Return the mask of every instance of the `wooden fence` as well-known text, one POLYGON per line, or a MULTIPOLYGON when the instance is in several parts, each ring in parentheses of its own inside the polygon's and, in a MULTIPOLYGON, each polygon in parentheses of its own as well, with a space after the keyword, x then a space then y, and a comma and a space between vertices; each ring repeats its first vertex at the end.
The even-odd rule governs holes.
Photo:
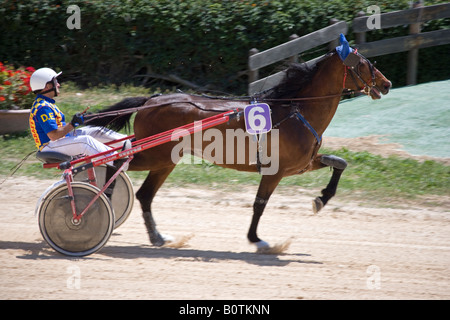
POLYGON ((355 33, 356 45, 360 53, 367 57, 379 56, 394 53, 408 51, 407 74, 407 84, 416 84, 417 72, 418 49, 440 45, 450 44, 450 29, 439 30, 422 33, 420 31, 420 24, 426 21, 450 17, 450 3, 424 7, 419 2, 414 8, 407 10, 393 12, 381 14, 381 29, 389 28, 404 25, 409 25, 409 31, 410 35, 406 36, 365 43, 365 33, 370 30, 367 25, 367 21, 369 17, 361 16, 354 19, 353 24, 353 32, 355 33))
MULTIPOLYGON (((418 49, 446 44, 450 44, 450 29, 439 30, 422 33, 420 31, 420 24, 426 21, 450 17, 450 3, 423 7, 419 1, 418 6, 411 9, 380 14, 380 28, 383 29, 403 25, 409 25, 409 31, 410 35, 371 42, 365 42, 366 32, 371 31, 367 22, 370 16, 365 16, 364 12, 360 13, 353 21, 353 32, 355 33, 356 47, 360 53, 367 57, 378 56, 400 52, 408 51, 407 76, 407 84, 416 84, 418 49)), ((294 61, 299 54, 318 46, 329 43, 330 48, 334 47, 340 33, 347 34, 348 27, 344 21, 332 21, 330 26, 301 37, 294 39, 273 48, 260 52, 255 49, 250 50, 248 62, 249 82, 248 93, 251 94, 268 89, 278 84, 284 75, 283 71, 259 80, 258 73, 259 68, 287 59, 294 61)), ((307 62, 312 64, 317 58, 307 62)))

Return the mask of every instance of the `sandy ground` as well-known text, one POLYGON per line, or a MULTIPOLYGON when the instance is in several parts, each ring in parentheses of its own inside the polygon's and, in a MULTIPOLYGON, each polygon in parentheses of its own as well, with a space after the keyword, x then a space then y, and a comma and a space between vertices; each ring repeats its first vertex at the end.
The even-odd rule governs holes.
POLYGON ((427 156, 414 156, 409 154, 403 150, 401 144, 385 142, 387 136, 381 135, 372 135, 370 136, 365 136, 354 138, 326 137, 324 137, 323 146, 324 147, 332 149, 338 149, 345 147, 350 150, 359 152, 366 151, 386 157, 392 155, 404 158, 412 158, 420 161, 427 160, 434 160, 450 166, 450 158, 439 158, 427 156))
POLYGON ((180 248, 163 247, 159 248, 150 245, 137 202, 129 219, 115 231, 106 246, 95 254, 81 258, 66 257, 53 251, 42 238, 34 212, 37 199, 53 181, 37 180, 13 177, 0 186, 0 299, 268 299, 450 299, 450 199, 439 199, 440 206, 423 206, 419 200, 405 204, 396 203, 368 204, 340 198, 338 194, 319 214, 313 215, 310 202, 320 191, 295 188, 278 188, 271 199, 259 225, 259 236, 273 245, 291 243, 284 252, 276 255, 258 254, 246 239, 256 187, 248 187, 238 191, 230 191, 222 186, 200 189, 194 185, 181 188, 162 188, 154 203, 154 213, 160 231, 188 241, 180 248))

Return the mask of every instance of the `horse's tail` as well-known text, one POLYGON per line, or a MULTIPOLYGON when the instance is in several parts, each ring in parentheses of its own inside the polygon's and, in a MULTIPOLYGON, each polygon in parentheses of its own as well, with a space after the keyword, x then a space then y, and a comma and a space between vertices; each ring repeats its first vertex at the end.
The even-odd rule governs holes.
POLYGON ((129 130, 131 116, 136 111, 129 110, 130 109, 137 108, 145 104, 150 98, 148 97, 130 97, 132 98, 127 98, 111 106, 106 108, 95 114, 89 114, 85 116, 85 124, 96 126, 101 126, 109 128, 113 130, 118 131, 125 127, 129 130), (127 112, 121 113, 122 110, 128 110, 131 112, 127 112))

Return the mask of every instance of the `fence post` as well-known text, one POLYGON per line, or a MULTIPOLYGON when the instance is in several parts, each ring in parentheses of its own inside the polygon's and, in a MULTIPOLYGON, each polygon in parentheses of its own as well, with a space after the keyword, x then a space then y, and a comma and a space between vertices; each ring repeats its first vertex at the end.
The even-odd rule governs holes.
MULTIPOLYGON (((355 33, 355 40, 356 44, 361 44, 366 42, 366 32, 358 32, 360 33, 355 33)), ((359 11, 356 16, 359 18, 360 17, 362 17, 366 15, 364 11, 359 11)))
MULTIPOLYGON (((254 70, 250 70, 250 68, 249 67, 248 74, 248 82, 249 84, 258 80, 259 78, 259 71, 258 69, 254 70)), ((259 53, 259 50, 255 48, 253 48, 249 50, 249 57, 258 53, 259 53)))
MULTIPOLYGON (((291 63, 297 63, 298 61, 298 54, 293 56, 292 56, 288 58, 288 62, 291 63)), ((294 40, 298 38, 298 35, 297 34, 293 34, 289 36, 289 41, 294 40)))
MULTIPOLYGON (((339 45, 339 39, 336 39, 332 41, 328 44, 328 50, 330 51, 332 50, 339 45)), ((330 18, 329 25, 332 25, 339 22, 339 20, 335 18, 332 18, 331 20, 330 18)))
MULTIPOLYGON (((406 78, 407 85, 415 85, 417 82, 417 75, 418 57, 418 53, 419 49, 412 49, 408 51, 407 79, 406 78)), ((409 34, 416 34, 420 33, 421 23, 414 23, 409 25, 409 34)), ((412 4, 412 8, 416 8, 423 7, 423 0, 420 0, 412 4)), ((418 19, 420 22, 420 13, 418 19)))

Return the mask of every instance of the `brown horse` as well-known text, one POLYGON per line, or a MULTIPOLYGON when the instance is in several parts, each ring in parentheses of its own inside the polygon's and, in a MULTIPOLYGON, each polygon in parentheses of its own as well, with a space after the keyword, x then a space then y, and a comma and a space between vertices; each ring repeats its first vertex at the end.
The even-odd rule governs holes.
MULTIPOLYGON (((177 164, 180 152, 188 152, 202 157, 220 166, 237 170, 261 173, 261 180, 253 206, 253 216, 248 233, 248 240, 259 248, 269 247, 267 243, 257 237, 257 227, 261 216, 272 193, 282 178, 326 167, 333 167, 331 180, 320 196, 313 201, 313 210, 317 212, 335 195, 339 179, 347 164, 344 159, 331 155, 318 154, 322 135, 334 116, 344 89, 359 91, 364 88, 365 93, 375 99, 380 99, 380 93, 387 94, 392 83, 365 58, 357 53, 352 55, 357 61, 350 67, 344 64, 337 51, 333 50, 311 66, 304 64, 294 64, 287 69, 285 77, 279 85, 254 97, 259 102, 265 102, 271 106, 273 128, 255 148, 250 147, 254 138, 248 136, 239 143, 235 143, 239 138, 237 132, 243 133, 245 129, 243 117, 234 117, 226 123, 205 131, 197 137, 192 135, 182 141, 175 139, 168 143, 137 153, 130 164, 129 170, 139 171, 150 170, 149 174, 136 194, 141 205, 146 226, 152 244, 159 246, 165 244, 165 239, 157 230, 152 214, 151 205, 156 193, 177 164), (266 161, 270 150, 272 163, 265 162, 259 148, 262 143, 267 148, 266 161), (275 166, 275 171, 264 173, 263 169, 269 169, 269 164, 275 166), (240 151, 242 158, 238 159, 240 151)), ((135 136, 137 140, 215 115, 219 112, 235 109, 241 110, 251 101, 240 99, 217 98, 179 93, 147 98, 143 97, 129 98, 103 111, 121 110, 143 106, 149 107, 138 111, 134 123, 135 136)), ((106 125, 118 129, 124 126, 132 115, 128 114, 115 118, 107 117, 94 120, 91 124, 106 125)))

